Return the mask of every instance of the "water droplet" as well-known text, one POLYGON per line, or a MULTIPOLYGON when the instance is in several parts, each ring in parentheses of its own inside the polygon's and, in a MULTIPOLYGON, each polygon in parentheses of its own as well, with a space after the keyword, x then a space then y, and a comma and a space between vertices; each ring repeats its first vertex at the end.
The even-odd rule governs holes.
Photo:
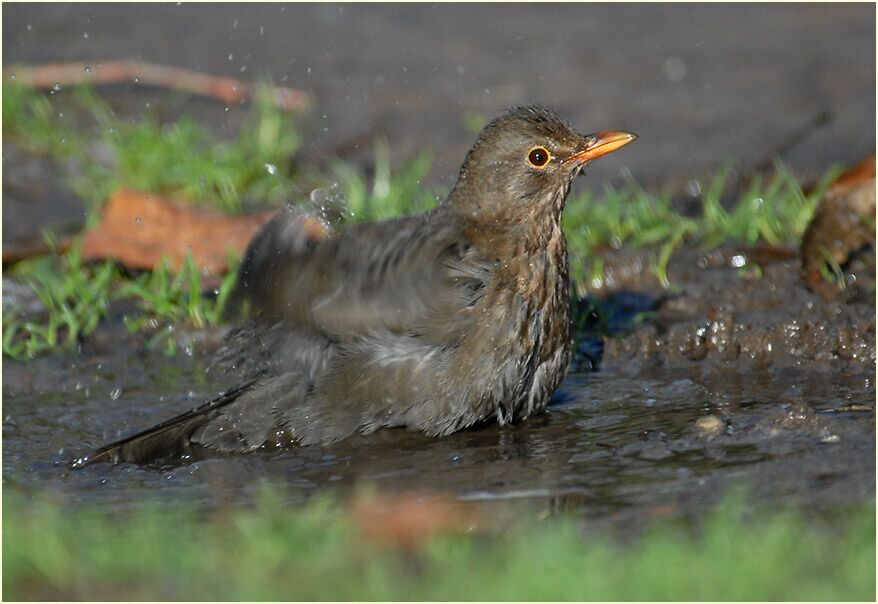
POLYGON ((138 76, 135 76, 134 79, 134 83, 140 83, 141 80, 140 79, 138 76))
POLYGON ((228 56, 228 61, 232 61, 234 57, 233 53, 229 53, 228 56))
POLYGON ((89 34, 86 32, 83 33, 83 38, 87 39, 89 38, 89 34))
POLYGON ((14 80, 16 79, 16 75, 13 73, 14 74, 10 74, 10 80, 14 80))
POLYGON ((259 34, 262 35, 264 34, 264 28, 265 27, 261 26, 259 28, 259 34))
POLYGON ((121 395, 122 390, 118 387, 111 391, 110 396, 112 400, 118 400, 121 395))
POLYGON ((272 175, 276 174, 277 170, 277 168, 274 164, 268 163, 266 163, 265 166, 266 169, 269 174, 272 175))
POLYGON ((135 222, 136 224, 140 224, 142 221, 142 220, 139 216, 135 218, 135 222))
POLYGON ((28 31, 32 31, 33 29, 33 28, 32 24, 28 24, 27 23, 26 28, 28 31))
POLYGON ((88 65, 87 64, 84 68, 84 72, 89 73, 91 72, 91 67, 88 65))

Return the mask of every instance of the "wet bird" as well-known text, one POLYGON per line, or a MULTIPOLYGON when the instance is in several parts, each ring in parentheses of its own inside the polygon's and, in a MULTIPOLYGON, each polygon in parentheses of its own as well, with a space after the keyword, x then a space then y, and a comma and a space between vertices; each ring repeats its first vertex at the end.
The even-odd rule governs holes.
POLYGON ((252 239, 239 270, 237 297, 249 303, 253 319, 228 337, 224 357, 233 367, 250 367, 250 380, 201 406, 133 436, 101 448, 73 463, 77 467, 101 460, 145 463, 203 452, 241 453, 274 446, 323 444, 386 427, 405 427, 439 437, 489 420, 507 425, 541 412, 564 377, 572 354, 567 245, 560 221, 571 183, 587 163, 636 139, 634 134, 612 130, 582 136, 550 109, 530 105, 512 110, 487 124, 468 153, 448 198, 430 211, 387 221, 355 225, 341 233, 316 238, 296 209, 284 209, 252 239))

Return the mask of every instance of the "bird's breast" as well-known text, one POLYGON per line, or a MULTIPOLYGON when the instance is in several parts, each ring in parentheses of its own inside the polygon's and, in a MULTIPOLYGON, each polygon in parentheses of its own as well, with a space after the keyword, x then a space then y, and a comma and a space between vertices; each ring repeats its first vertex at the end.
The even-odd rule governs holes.
POLYGON ((483 359, 489 359, 493 370, 489 377, 492 382, 487 390, 491 392, 498 419, 501 423, 521 419, 542 410, 565 375, 570 357, 570 318, 568 264, 566 243, 559 227, 540 249, 521 249, 500 262, 492 286, 481 302, 481 315, 486 318, 482 326, 487 336, 476 343, 482 350, 477 354, 483 359))

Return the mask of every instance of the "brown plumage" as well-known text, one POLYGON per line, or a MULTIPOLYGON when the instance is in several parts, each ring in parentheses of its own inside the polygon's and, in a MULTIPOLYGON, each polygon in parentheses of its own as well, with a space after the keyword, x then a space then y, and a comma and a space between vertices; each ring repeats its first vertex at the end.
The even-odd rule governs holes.
POLYGON ((248 301, 255 317, 228 338, 224 359, 251 377, 247 383, 192 411, 77 460, 77 467, 98 460, 145 462, 172 458, 200 449, 222 452, 244 452, 268 446, 327 443, 354 433, 399 426, 439 436, 492 419, 502 424, 522 420, 543 410, 568 369, 571 345, 567 248, 560 221, 570 184, 586 163, 635 139, 623 131, 581 136, 553 112, 537 106, 514 109, 486 126, 467 155, 455 187, 434 210, 389 221, 351 226, 347 231, 321 239, 310 237, 295 209, 285 209, 252 240, 240 269, 237 298, 248 301))

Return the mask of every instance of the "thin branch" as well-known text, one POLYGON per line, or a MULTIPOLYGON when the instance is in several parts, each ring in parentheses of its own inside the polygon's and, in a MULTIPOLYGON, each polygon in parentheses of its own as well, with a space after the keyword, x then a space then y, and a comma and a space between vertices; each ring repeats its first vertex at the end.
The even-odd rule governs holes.
MULTIPOLYGON (((185 69, 131 60, 112 61, 53 63, 32 66, 14 65, 6 67, 3 71, 5 81, 13 78, 17 83, 36 88, 49 89, 57 85, 66 86, 80 84, 104 84, 126 82, 137 82, 148 85, 182 90, 198 95, 213 98, 228 104, 240 103, 253 97, 255 85, 231 78, 213 76, 185 69)), ((305 111, 311 106, 311 98, 303 91, 289 88, 275 87, 274 98, 282 109, 290 111, 305 111)))

